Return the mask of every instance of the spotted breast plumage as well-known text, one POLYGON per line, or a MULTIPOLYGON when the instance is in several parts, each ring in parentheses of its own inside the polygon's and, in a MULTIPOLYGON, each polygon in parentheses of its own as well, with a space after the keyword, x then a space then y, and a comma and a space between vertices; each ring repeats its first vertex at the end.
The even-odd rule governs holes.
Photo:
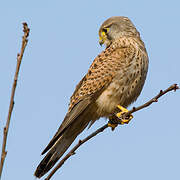
POLYGON ((71 97, 68 111, 61 125, 53 138, 43 152, 43 154, 49 151, 36 169, 35 176, 40 178, 41 177, 52 168, 59 158, 60 158, 75 139, 89 124, 91 126, 95 121, 101 117, 111 118, 112 115, 119 105, 125 108, 137 99, 143 87, 145 81, 148 68, 148 56, 143 42, 140 37, 139 33, 130 20, 126 17, 116 16, 118 17, 111 17, 102 24, 99 31, 100 40, 100 44, 106 44, 106 49, 95 58, 87 73, 79 83, 71 97))

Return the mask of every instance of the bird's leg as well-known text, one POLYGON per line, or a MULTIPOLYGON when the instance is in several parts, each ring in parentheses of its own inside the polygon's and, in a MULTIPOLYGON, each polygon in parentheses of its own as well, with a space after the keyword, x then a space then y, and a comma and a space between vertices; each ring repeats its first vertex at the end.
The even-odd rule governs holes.
POLYGON ((127 109, 119 105, 117 105, 117 108, 121 110, 121 111, 116 114, 116 116, 120 119, 120 123, 121 125, 126 124, 128 124, 133 117, 133 115, 131 114, 127 117, 123 118, 123 114, 127 113, 129 111, 127 109))
POLYGON ((109 118, 108 126, 112 128, 113 131, 117 126, 119 124, 123 125, 124 124, 128 124, 133 117, 134 116, 130 115, 129 116, 124 118, 123 115, 124 114, 128 112, 129 111, 125 108, 119 105, 117 105, 117 111, 114 115, 113 113, 109 118), (120 109, 120 112, 117 112, 119 111, 120 109))

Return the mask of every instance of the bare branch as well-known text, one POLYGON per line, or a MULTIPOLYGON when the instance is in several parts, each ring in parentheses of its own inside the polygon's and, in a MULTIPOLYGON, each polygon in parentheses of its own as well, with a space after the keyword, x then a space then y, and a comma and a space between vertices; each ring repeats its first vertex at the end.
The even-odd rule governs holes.
MULTIPOLYGON (((49 180, 59 168, 63 165, 65 161, 73 155, 74 155, 76 150, 83 144, 101 132, 103 132, 107 127, 108 129, 108 124, 105 125, 101 127, 91 134, 84 139, 83 140, 79 140, 78 144, 75 145, 69 152, 57 165, 50 173, 45 180, 49 180)), ((123 117, 124 119, 127 115, 128 116, 133 113, 149 106, 153 103, 156 102, 158 102, 158 99, 165 94, 170 91, 175 91, 180 88, 176 85, 178 84, 173 84, 175 85, 171 85, 170 87, 163 91, 163 90, 160 91, 157 96, 156 96, 144 104, 138 107, 134 107, 129 111, 123 115, 125 117, 123 117)), ((121 123, 121 122, 122 121, 118 122, 121 123)))
POLYGON ((21 52, 17 54, 17 60, 16 71, 14 77, 13 85, 12 87, 10 103, 9 108, 6 124, 6 126, 4 128, 3 140, 2 149, 1 157, 0 168, 0 180, 1 178, 2 172, 5 158, 7 154, 6 148, 7 138, 9 127, 11 117, 14 105, 14 100, 15 92, 17 84, 18 77, 21 63, 25 48, 27 44, 28 40, 27 38, 28 38, 30 30, 28 27, 27 23, 23 23, 23 30, 24 34, 22 38, 22 41, 21 52))
POLYGON ((173 90, 175 91, 179 89, 178 85, 176 84, 171 85, 170 87, 163 91, 164 90, 160 90, 160 91, 157 96, 154 97, 150 100, 144 104, 138 107, 133 107, 132 110, 131 110, 124 114, 124 117, 128 116, 133 113, 149 106, 153 103, 156 102, 158 102, 158 99, 162 96, 170 91, 174 91, 173 90))

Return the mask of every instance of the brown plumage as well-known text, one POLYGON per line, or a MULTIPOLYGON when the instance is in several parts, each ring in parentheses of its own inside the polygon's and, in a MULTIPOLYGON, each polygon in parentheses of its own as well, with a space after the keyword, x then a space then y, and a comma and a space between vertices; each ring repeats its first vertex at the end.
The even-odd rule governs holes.
POLYGON ((69 108, 64 120, 53 138, 42 153, 44 154, 49 151, 37 168, 34 175, 39 178, 49 171, 81 132, 86 128, 88 124, 92 125, 95 121, 101 117, 105 117, 109 118, 119 104, 120 106, 126 107, 138 98, 145 81, 148 68, 148 56, 144 44, 140 38, 139 32, 136 29, 130 20, 126 17, 111 17, 103 23, 99 31, 100 40, 100 44, 106 44, 106 49, 96 57, 89 69, 87 73, 79 83, 76 88, 70 100, 69 108))

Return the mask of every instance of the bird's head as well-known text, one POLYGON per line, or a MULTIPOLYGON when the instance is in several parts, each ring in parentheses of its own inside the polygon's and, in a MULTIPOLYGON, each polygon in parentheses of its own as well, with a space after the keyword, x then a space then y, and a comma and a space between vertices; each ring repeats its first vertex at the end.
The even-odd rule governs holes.
POLYGON ((114 41, 119 38, 125 36, 139 36, 139 34, 132 22, 129 19, 129 18, 121 16, 115 16, 106 20, 101 26, 99 30, 99 41, 100 45, 105 44, 107 48, 113 41, 114 41))

